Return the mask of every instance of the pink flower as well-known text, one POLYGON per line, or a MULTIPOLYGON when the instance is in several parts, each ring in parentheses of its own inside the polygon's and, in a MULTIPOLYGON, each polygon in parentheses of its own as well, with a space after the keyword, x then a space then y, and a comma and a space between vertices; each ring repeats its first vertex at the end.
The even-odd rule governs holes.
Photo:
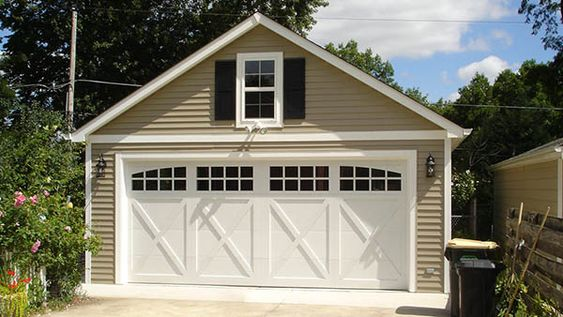
POLYGON ((64 229, 66 232, 71 232, 72 230, 70 226, 65 226, 64 229))
POLYGON ((40 245, 41 247, 41 242, 40 240, 36 240, 36 241, 31 248, 31 251, 34 255, 37 251, 38 252, 40 245))
POLYGON ((32 204, 33 205, 37 204, 38 200, 38 199, 37 195, 35 195, 31 197, 30 200, 32 204))
POLYGON ((45 190, 44 189, 43 194, 47 199, 50 195, 50 194, 47 190, 45 190))
POLYGON ((15 193, 14 191, 14 196, 16 197, 21 196, 24 194, 20 191, 16 191, 15 193))
POLYGON ((26 197, 20 192, 15 192, 21 194, 16 196, 14 200, 14 205, 15 207, 19 207, 24 204, 25 200, 26 202, 26 197))

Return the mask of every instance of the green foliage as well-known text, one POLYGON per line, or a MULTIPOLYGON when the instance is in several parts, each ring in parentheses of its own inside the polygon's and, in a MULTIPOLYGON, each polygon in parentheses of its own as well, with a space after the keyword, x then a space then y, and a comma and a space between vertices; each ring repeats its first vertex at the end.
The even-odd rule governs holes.
POLYGON ((44 287, 37 276, 39 267, 46 267, 47 271, 48 287, 53 297, 70 299, 80 282, 83 266, 78 262, 86 249, 96 251, 99 242, 97 238, 85 239, 84 212, 83 207, 65 208, 68 197, 81 206, 84 198, 83 186, 84 172, 82 151, 83 145, 65 140, 61 127, 64 122, 61 114, 38 106, 29 106, 18 104, 12 100, 0 99, 0 109, 4 114, 8 114, 9 124, 2 125, 0 129, 0 215, 0 257, 16 266, 20 271, 29 273, 32 278, 29 297, 31 304, 36 306, 42 303, 45 297, 43 293, 44 287), (14 191, 19 191, 28 196, 23 206, 14 207, 14 191), (36 253, 31 253, 31 248, 38 240, 41 245, 36 253), (38 200, 36 204, 30 202, 34 195, 38 200), (45 197, 46 192, 53 193, 49 198, 45 197))
POLYGON ((64 120, 61 114, 53 111, 46 110, 38 106, 26 106, 4 100, 4 113, 10 113, 11 124, 0 126, 0 196, 4 199, 11 196, 15 190, 30 192, 38 192, 46 190, 72 196, 73 201, 83 201, 83 183, 84 175, 82 151, 83 145, 64 140, 61 128, 64 124, 64 120))
POLYGON ((325 47, 325 49, 376 78, 390 85, 396 84, 393 78, 394 74, 394 70, 390 62, 383 60, 380 55, 376 54, 369 48, 362 52, 358 48, 358 43, 354 40, 350 40, 346 44, 342 43, 336 45, 332 43, 328 43, 325 47))
MULTIPOLYGON (((517 293, 516 298, 508 316, 513 317, 559 317, 560 315, 555 308, 554 303, 545 298, 528 286, 524 281, 520 281, 518 277, 513 275, 512 270, 505 270, 499 274, 495 288, 495 292, 497 299, 497 317, 505 317, 508 309, 509 302, 515 288, 517 288, 517 293)), ((507 255, 505 263, 511 264, 510 257, 507 255)))
POLYGON ((411 88, 407 88, 404 92, 406 95, 423 105, 428 106, 430 105, 430 101, 428 99, 428 94, 423 93, 418 87, 415 87, 411 88))
POLYGON ((552 49, 561 52, 563 51, 563 35, 559 35, 558 31, 560 26, 563 22, 562 11, 562 5, 560 1, 556 0, 541 0, 537 1, 533 0, 521 0, 521 4, 518 12, 525 15, 527 23, 533 22, 532 27, 532 34, 537 35, 544 28, 544 35, 542 36, 542 40, 545 49, 552 49))
POLYGON ((477 181, 475 175, 471 171, 467 170, 461 172, 454 170, 452 174, 452 208, 455 214, 460 214, 464 213, 465 209, 469 202, 473 197, 476 191, 477 181))
MULTIPOLYGON (((553 109, 563 107, 563 93, 560 88, 563 84, 563 54, 559 54, 554 60, 546 64, 539 64, 532 60, 524 62, 517 73, 506 70, 499 74, 494 83, 490 83, 484 75, 478 74, 465 86, 458 90, 460 96, 454 105, 444 102, 432 108, 454 122, 466 128, 473 128, 472 132, 452 154, 453 168, 459 171, 470 170, 478 181, 475 194, 478 198, 480 219, 487 219, 482 226, 489 228, 493 214, 493 176, 490 166, 497 163, 563 136, 563 112, 553 109), (535 109, 524 109, 529 106, 535 109)), ((486 238, 490 237, 487 232, 483 232, 486 238)))
POLYGON ((22 317, 27 316, 28 308, 28 303, 27 292, 24 291, 8 295, 4 295, 0 294, 0 316, 5 317, 22 317))
MULTIPOLYGON (((164 0, 109 1, 63 0, 47 1, 6 0, 4 5, 0 6, 0 25, 11 33, 5 44, 6 60, 1 69, 11 83, 25 83, 60 84, 67 81, 68 75, 70 32, 70 19, 72 7, 78 9, 77 76, 81 78, 144 84, 220 35, 253 13, 259 11, 302 35, 309 31, 315 22, 312 16, 318 8, 328 5, 326 0, 281 1, 261 0, 252 1, 164 0)), ((77 108, 82 113, 86 112, 99 113, 133 91, 133 87, 98 85, 78 82, 75 95, 77 108)), ((22 101, 29 104, 34 101, 41 105, 63 110, 65 99, 65 89, 55 90, 22 89, 19 94, 22 101)))
MULTIPOLYGON (((9 199, 3 199, 0 205, 1 214, 0 221, 0 254, 4 263, 31 277, 34 282, 39 282, 38 272, 42 267, 46 268, 48 284, 52 295, 56 297, 71 297, 80 283, 82 270, 79 264, 82 255, 87 251, 97 252, 100 244, 98 237, 94 236, 84 224, 83 208, 75 207, 68 203, 66 197, 58 193, 51 194, 46 191, 32 194, 17 192, 9 199)), ((35 304, 39 304, 43 297, 41 284, 36 284, 40 287, 30 287, 35 304)))

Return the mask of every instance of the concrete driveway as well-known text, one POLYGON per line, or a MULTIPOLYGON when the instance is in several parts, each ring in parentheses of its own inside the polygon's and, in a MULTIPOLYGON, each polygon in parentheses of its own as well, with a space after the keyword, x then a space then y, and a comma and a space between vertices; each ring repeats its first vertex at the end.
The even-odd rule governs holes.
POLYGON ((172 317, 181 316, 227 316, 231 317, 240 316, 317 316, 321 317, 342 316, 373 316, 382 317, 401 316, 405 317, 424 316, 448 316, 447 312, 441 309, 403 306, 396 309, 340 306, 277 304, 226 302, 171 300, 95 298, 76 305, 63 312, 52 312, 43 316, 62 317, 75 316, 79 317, 110 316, 120 317, 133 316, 141 316, 145 317, 156 316, 168 316, 172 317))

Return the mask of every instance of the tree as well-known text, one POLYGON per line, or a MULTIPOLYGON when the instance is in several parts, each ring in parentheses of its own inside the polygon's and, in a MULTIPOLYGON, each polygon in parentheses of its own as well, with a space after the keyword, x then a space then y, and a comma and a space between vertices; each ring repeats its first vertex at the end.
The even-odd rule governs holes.
POLYGON ((418 87, 415 87, 411 88, 407 88, 404 92, 406 95, 423 105, 428 106, 430 106, 430 102, 428 99, 428 94, 423 93, 418 87))
POLYGON ((398 86, 393 78, 394 74, 394 69, 390 62, 384 61, 380 55, 376 54, 369 48, 362 52, 358 48, 358 43, 354 40, 350 40, 345 44, 341 43, 336 45, 331 42, 326 45, 325 49, 376 78, 394 87, 398 86))
POLYGON ((563 20, 563 0, 559 2, 556 0, 541 0, 537 1, 531 0, 521 0, 521 4, 518 13, 526 15, 526 22, 529 23, 533 21, 532 28, 532 34, 537 35, 542 28, 545 29, 542 37, 542 41, 545 49, 552 49, 559 52, 563 52, 563 35, 559 35, 558 30, 563 20))
MULTIPOLYGON (((553 108, 562 108, 562 93, 560 88, 563 82, 561 53, 552 62, 539 64, 532 60, 525 61, 517 72, 506 70, 499 74, 494 83, 490 84, 486 77, 481 74, 476 74, 469 84, 458 90, 460 96, 454 104, 443 104, 440 110, 444 116, 462 126, 474 130, 452 154, 454 169, 460 172, 468 170, 476 177, 476 196, 480 201, 479 210, 483 219, 487 219, 483 224, 483 228, 489 228, 491 223, 493 191, 492 185, 493 177, 490 166, 501 161, 563 136, 563 111, 557 111, 553 108)), ((491 236, 486 232, 485 237, 491 236)))
MULTIPOLYGON (((226 31, 256 11, 262 12, 298 33, 305 34, 315 22, 311 15, 320 7, 328 5, 325 0, 281 1, 258 0, 254 1, 208 0, 153 0, 117 1, 55 0, 51 1, 7 0, 0 8, 0 26, 9 30, 10 34, 5 45, 6 60, 1 69, 11 84, 39 83, 48 85, 66 83, 68 76, 71 7, 78 9, 78 33, 76 66, 77 78, 92 79, 118 82, 144 84, 226 31)), ((132 87, 100 85, 78 82, 76 90, 76 109, 96 115, 133 91, 132 87)), ((64 108, 66 87, 39 90, 35 89, 20 89, 18 94, 24 103, 37 102, 43 106, 59 110, 64 108)))

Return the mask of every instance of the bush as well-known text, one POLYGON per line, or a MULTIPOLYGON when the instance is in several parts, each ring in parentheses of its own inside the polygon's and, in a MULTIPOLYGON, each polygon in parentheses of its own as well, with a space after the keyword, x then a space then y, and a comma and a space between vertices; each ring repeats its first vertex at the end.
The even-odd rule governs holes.
MULTIPOLYGON (((80 282, 83 268, 79 265, 82 254, 87 251, 97 252, 99 245, 99 239, 85 226, 82 215, 83 209, 75 207, 59 194, 51 195, 47 190, 42 193, 27 197, 23 192, 16 192, 12 201, 5 200, 0 206, 1 213, 0 222, 0 251, 6 263, 22 272, 27 272, 37 284, 40 280, 38 274, 41 268, 45 267, 48 273, 47 287, 57 290, 50 294, 55 297, 72 297, 76 288, 80 282)), ((38 305, 45 296, 41 294, 43 287, 31 287, 30 301, 38 305)))
POLYGON ((0 113, 4 119, 0 127, 0 260, 17 266, 18 270, 29 273, 33 278, 29 286, 31 305, 39 306, 45 299, 44 286, 50 291, 47 297, 68 300, 72 298, 81 279, 84 264, 80 263, 85 250, 96 251, 99 247, 99 239, 91 234, 84 225, 84 216, 83 201, 84 185, 83 144, 72 143, 64 138, 65 122, 62 114, 36 106, 23 105, 0 99, 0 113), (40 267, 45 267, 47 271, 47 285, 42 285, 37 273, 40 267), (73 201, 77 205, 68 209, 68 201, 73 201))
POLYGON ((452 174, 452 207, 455 214, 463 214, 469 202, 475 193, 477 183, 476 178, 474 174, 468 170, 463 172, 459 172, 454 170, 452 174))

